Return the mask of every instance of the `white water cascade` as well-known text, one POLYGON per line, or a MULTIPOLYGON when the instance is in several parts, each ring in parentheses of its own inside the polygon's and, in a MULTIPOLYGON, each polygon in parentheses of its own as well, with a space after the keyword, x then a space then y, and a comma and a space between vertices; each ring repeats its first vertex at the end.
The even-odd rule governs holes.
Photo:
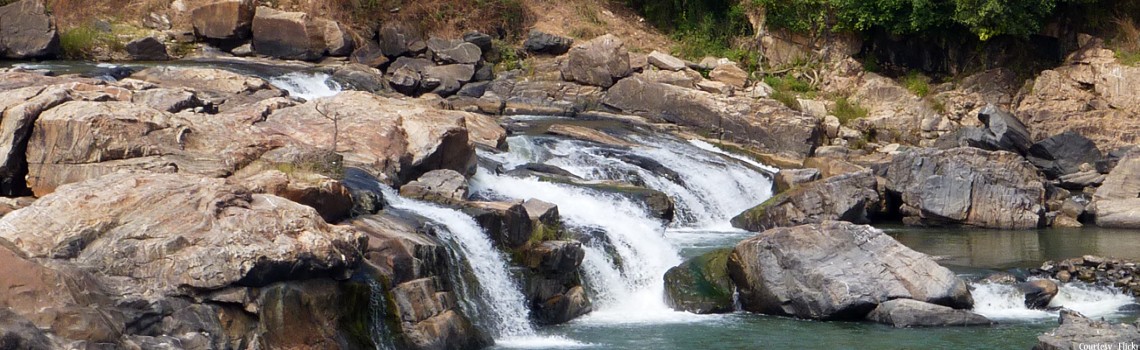
MULTIPOLYGON (((1024 304, 1024 294, 1013 285, 992 283, 972 284, 975 303, 973 311, 996 321, 1025 321, 1029 320, 1054 319, 1059 315, 1057 311, 1036 310, 1027 308, 1024 304)), ((1107 317, 1118 314, 1121 307, 1136 303, 1136 299, 1113 289, 1074 282, 1074 283, 1058 283, 1059 291, 1049 304, 1050 308, 1065 308, 1073 310, 1091 318, 1107 317)))
POLYGON ((557 166, 587 180, 618 180, 643 183, 647 187, 665 192, 675 201, 677 214, 671 226, 650 216, 645 208, 623 197, 574 186, 494 174, 482 168, 472 180, 471 187, 477 195, 498 199, 523 199, 534 198, 557 204, 564 223, 580 232, 600 232, 602 237, 595 237, 584 245, 586 252, 582 268, 587 284, 591 287, 594 310, 580 322, 615 323, 652 323, 691 322, 697 320, 692 314, 674 311, 664 303, 663 276, 668 269, 682 262, 676 242, 699 231, 701 235, 740 233, 727 223, 730 217, 771 197, 771 182, 762 170, 746 163, 696 146, 684 141, 662 137, 635 137, 636 146, 629 150, 617 149, 585 142, 526 136, 516 136, 509 139, 511 153, 484 156, 500 161, 508 168, 528 163, 543 163, 557 166), (628 156, 647 158, 672 171, 675 175, 652 171, 629 161, 628 156))
POLYGON ((530 322, 524 296, 509 272, 506 256, 494 247, 488 236, 471 217, 459 211, 401 197, 393 189, 384 187, 384 196, 391 207, 416 214, 442 226, 438 233, 440 239, 455 244, 478 282, 476 286, 467 286, 457 281, 461 288, 478 288, 474 293, 462 293, 468 295, 474 295, 481 300, 477 303, 468 303, 470 314, 484 322, 499 346, 510 347, 575 347, 583 344, 563 338, 539 336, 530 322))
POLYGON ((337 82, 331 79, 330 75, 323 73, 309 73, 296 71, 267 79, 269 83, 278 88, 288 91, 290 96, 298 97, 307 100, 311 100, 316 98, 333 96, 343 91, 343 87, 337 82))

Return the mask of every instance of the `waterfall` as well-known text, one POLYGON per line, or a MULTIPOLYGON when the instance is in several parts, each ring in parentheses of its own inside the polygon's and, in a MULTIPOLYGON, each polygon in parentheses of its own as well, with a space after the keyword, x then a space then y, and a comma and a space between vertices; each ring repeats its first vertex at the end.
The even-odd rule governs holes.
POLYGON ((663 274, 670 268, 683 262, 678 247, 674 245, 677 236, 709 231, 735 231, 727 222, 730 217, 771 197, 771 181, 760 169, 724 154, 704 149, 688 142, 667 137, 636 135, 631 137, 639 145, 628 149, 542 136, 514 136, 508 139, 511 152, 503 154, 480 154, 503 163, 508 168, 528 163, 543 163, 557 166, 587 180, 617 180, 640 184, 666 193, 676 202, 677 219, 670 225, 650 216, 645 208, 623 197, 574 186, 495 174, 481 168, 472 179, 471 187, 475 195, 493 199, 523 199, 534 198, 557 204, 564 223, 575 232, 597 233, 583 245, 586 252, 582 267, 586 283, 590 288, 595 311, 584 318, 586 322, 615 323, 660 322, 691 322, 694 315, 674 311, 664 303, 663 274), (653 169, 657 163, 666 170, 653 169))
MULTIPOLYGON (((992 283, 979 283, 971 285, 975 303, 973 311, 994 320, 1018 320, 1055 319, 1058 315, 1058 311, 1037 310, 1027 308, 1024 304, 1024 295, 1015 285, 992 283)), ((1067 308, 1081 313, 1092 318, 1097 318, 1117 314, 1121 307, 1136 303, 1135 299, 1116 290, 1077 282, 1063 284, 1058 283, 1059 289, 1058 293, 1049 304, 1050 308, 1067 308)))
POLYGON ((328 74, 322 73, 310 73, 296 71, 273 77, 267 79, 269 83, 278 88, 288 91, 290 96, 298 97, 307 100, 311 100, 316 98, 333 96, 343 91, 342 86, 331 78, 328 74))
POLYGON ((525 297, 509 272, 507 260, 503 253, 494 247, 488 236, 473 218, 460 211, 401 197, 391 188, 381 187, 390 208, 406 211, 420 216, 440 226, 437 232, 440 239, 448 244, 456 263, 467 265, 475 281, 468 282, 463 278, 456 278, 454 282, 461 290, 459 295, 468 315, 476 319, 495 338, 497 345, 508 347, 576 347, 584 344, 560 337, 539 336, 530 322, 525 297))
POLYGON ((385 324, 385 313, 387 309, 387 304, 383 287, 375 278, 366 278, 369 289, 369 304, 371 328, 371 334, 376 350, 390 350, 395 348, 391 342, 393 338, 392 334, 385 324))

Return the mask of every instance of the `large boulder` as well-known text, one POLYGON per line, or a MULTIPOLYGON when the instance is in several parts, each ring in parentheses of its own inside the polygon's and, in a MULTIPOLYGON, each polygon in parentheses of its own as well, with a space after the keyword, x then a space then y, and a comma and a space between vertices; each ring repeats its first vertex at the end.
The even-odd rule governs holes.
POLYGON ((560 55, 569 51, 573 43, 573 39, 550 34, 533 29, 528 34, 527 38, 524 43, 524 47, 528 52, 555 55, 560 55))
POLYGON ((1067 350, 1089 348, 1095 348, 1114 349, 1123 344, 1123 348, 1128 349, 1131 344, 1140 344, 1140 324, 1112 324, 1108 322, 1090 319, 1074 311, 1065 309, 1061 311, 1059 319, 1060 326, 1037 337, 1038 342, 1032 349, 1039 350, 1067 350))
POLYGON ((474 64, 480 61, 482 54, 482 49, 477 45, 461 40, 452 40, 437 38, 430 38, 426 44, 434 59, 441 64, 474 64))
POLYGON ((1066 132, 1050 137, 1034 144, 1030 147, 1026 156, 1029 161, 1042 170, 1045 175, 1050 178, 1058 178, 1064 175, 1073 174, 1081 171, 1080 165, 1084 163, 1094 164, 1102 158, 1102 154, 1093 141, 1073 131, 1066 132))
POLYGON ((732 249, 722 249, 706 253, 688 260, 681 264, 668 270, 664 277, 667 304, 676 310, 701 314, 733 312, 733 301, 734 287, 727 271, 727 261, 732 252, 732 249))
POLYGON ((738 215, 731 220, 734 227, 756 232, 777 227, 795 226, 812 223, 818 223, 828 220, 839 220, 860 223, 867 223, 867 206, 879 202, 879 195, 876 189, 877 182, 870 169, 853 173, 845 174, 797 186, 790 190, 779 194, 761 204, 738 215))
POLYGON ((549 240, 528 245, 521 250, 522 263, 527 269, 523 287, 536 323, 546 325, 563 323, 587 313, 591 310, 590 300, 586 296, 578 271, 585 254, 580 242, 549 240))
POLYGON ((251 37, 251 30, 256 7, 256 1, 250 0, 223 0, 221 1, 214 1, 192 9, 190 15, 190 20, 196 36, 224 48, 231 48, 239 46, 243 42, 251 37))
POLYGON ((1125 154, 1104 180, 1093 196, 1092 211, 1096 212, 1096 225, 1103 227, 1132 228, 1140 228, 1140 146, 1125 154))
POLYGON ((944 306, 908 299, 895 299, 883 303, 878 306, 867 316, 867 320, 890 325, 900 328, 917 327, 935 327, 958 326, 989 325, 994 322, 981 315, 965 310, 960 310, 944 306))
POLYGON ((569 51, 567 60, 562 69, 562 75, 565 80, 577 82, 584 84, 606 88, 613 86, 616 81, 630 75, 632 71, 630 65, 629 54, 623 41, 614 35, 608 34, 575 46, 569 51))
POLYGON ((978 117, 984 126, 976 133, 966 137, 965 141, 969 146, 994 151, 1001 150, 1025 154, 1033 144, 1030 134, 1025 125, 1010 113, 993 105, 988 105, 979 112, 978 117))
POLYGON ((743 144, 758 151, 792 163, 801 162, 822 142, 818 119, 795 111, 774 100, 756 100, 744 97, 725 97, 663 83, 656 83, 635 76, 621 80, 607 91, 603 103, 626 113, 641 115, 652 119, 695 128, 703 132, 719 135, 727 140, 743 144))
POLYGON ((973 300, 965 282, 927 255, 909 249, 878 229, 844 222, 826 221, 822 223, 769 230, 738 243, 728 261, 729 273, 739 292, 739 300, 744 310, 773 315, 787 315, 810 319, 837 320, 855 320, 863 318, 880 304, 895 299, 911 299, 961 309, 972 308, 973 300))
MULTIPOLYGON (((521 247, 530 240, 534 232, 536 224, 540 223, 532 218, 527 209, 522 203, 514 202, 466 202, 462 210, 476 220, 484 230, 497 245, 506 249, 516 249, 521 247)), ((555 220, 558 214, 555 210, 555 220)))
POLYGON ((167 50, 166 45, 153 36, 147 36, 142 38, 136 39, 128 42, 125 48, 132 60, 161 61, 170 59, 167 50))
POLYGON ((809 183, 821 179, 821 173, 819 169, 811 168, 806 168, 802 169, 782 169, 775 174, 774 183, 776 193, 780 193, 802 184, 809 183))
POLYGON ((127 278, 136 282, 122 288, 139 292, 181 295, 189 292, 214 290, 230 286, 263 286, 289 278, 322 277, 346 278, 359 261, 358 251, 364 248, 364 237, 349 228, 326 224, 314 209, 272 195, 252 194, 243 187, 226 184, 224 180, 190 175, 151 174, 115 174, 59 188, 54 194, 39 199, 32 206, 0 218, 0 237, 31 258, 69 260, 105 276, 127 278))
POLYGON ((45 88, 41 87, 28 87, 11 91, 5 91, 0 99, 0 111, 3 111, 0 120, 0 194, 7 196, 16 196, 32 194, 26 183, 26 176, 28 172, 26 156, 27 143, 34 125, 40 114, 44 111, 72 99, 68 90, 62 87, 45 88))
POLYGON ((333 150, 343 155, 346 165, 365 169, 385 183, 396 185, 404 184, 431 170, 448 169, 464 174, 472 173, 475 164, 474 147, 469 138, 465 120, 466 112, 440 110, 417 102, 385 98, 362 92, 345 92, 333 97, 318 99, 305 104, 278 110, 256 125, 264 133, 284 136, 311 146, 333 150))
POLYGON ((962 225, 989 228, 1014 229, 1035 229, 1043 224, 1045 188, 1034 167, 1018 154, 1001 151, 994 152, 965 147, 946 150, 919 149, 909 150, 894 156, 886 171, 886 191, 901 200, 900 212, 904 215, 904 223, 915 225, 962 225))
POLYGON ((1018 289, 1025 295, 1024 300, 1025 306, 1030 309, 1047 309, 1049 304, 1059 291, 1059 289, 1056 283, 1047 279, 1039 279, 1018 284, 1018 289))
POLYGON ((24 0, 11 2, 0 8, 0 58, 13 59, 37 59, 54 57, 59 54, 61 49, 58 31, 42 0, 24 0))
POLYGON ((347 31, 335 21, 311 16, 303 12, 285 12, 262 6, 257 8, 252 27, 252 45, 255 52, 265 55, 283 59, 315 61, 325 55, 346 56, 354 49, 353 42, 347 31))
POLYGON ((731 86, 736 89, 744 89, 749 74, 734 63, 728 63, 726 64, 720 64, 709 73, 709 77, 714 81, 721 82, 731 86))
POLYGON ((663 52, 653 50, 647 57, 647 62, 652 65, 662 70, 677 71, 687 68, 685 61, 663 52))

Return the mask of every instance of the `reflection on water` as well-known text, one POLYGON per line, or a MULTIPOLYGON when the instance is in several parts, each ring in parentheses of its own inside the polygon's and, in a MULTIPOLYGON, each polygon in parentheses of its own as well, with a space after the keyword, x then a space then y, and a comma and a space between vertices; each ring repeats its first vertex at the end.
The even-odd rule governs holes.
POLYGON ((1039 267, 1043 261, 1070 258, 1089 254, 1117 258, 1140 259, 1140 230, 1122 230, 1095 228, 1057 229, 1013 231, 989 230, 962 228, 943 229, 894 226, 881 226, 883 230, 908 247, 939 258, 940 264, 995 269, 1039 267))

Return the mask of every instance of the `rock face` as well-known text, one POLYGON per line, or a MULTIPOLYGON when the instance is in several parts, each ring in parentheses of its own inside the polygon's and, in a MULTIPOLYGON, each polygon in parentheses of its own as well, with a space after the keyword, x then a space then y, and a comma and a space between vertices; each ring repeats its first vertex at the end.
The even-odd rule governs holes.
POLYGON ((263 286, 280 280, 285 274, 342 277, 357 263, 353 250, 362 248, 363 238, 347 228, 325 224, 314 209, 271 195, 251 194, 244 188, 225 184, 224 180, 184 175, 149 174, 117 174, 59 188, 54 195, 37 200, 28 210, 18 211, 2 218, 7 230, 0 231, 0 235, 29 257, 73 260, 109 276, 126 277, 149 282, 136 288, 175 295, 184 289, 209 290, 234 285, 263 286), (162 256, 146 253, 164 246, 162 256))
POLYGON ((0 58, 13 59, 37 59, 54 57, 60 53, 60 44, 58 32, 51 17, 47 12, 42 0, 22 0, 0 7, 0 58))
MULTIPOLYGON (((498 246, 508 249, 516 249, 521 247, 530 240, 535 230, 536 221, 522 203, 498 202, 468 202, 463 206, 463 211, 474 218, 498 246)), ((558 218, 555 208, 554 221, 558 218)))
POLYGON ((1096 214, 1096 225, 1103 227, 1132 228, 1140 228, 1140 148, 1135 148, 1123 156, 1105 179, 1103 183, 1093 196, 1093 210, 1096 214))
POLYGON ((1065 309, 1061 311, 1059 319, 1060 326, 1052 331, 1044 333, 1037 338, 1039 342, 1032 349, 1039 350, 1054 350, 1077 349, 1084 347, 1097 347, 1102 346, 1108 350, 1121 344, 1135 344, 1140 343, 1140 325, 1118 324, 1113 324, 1103 321, 1092 320, 1074 311, 1065 309))
POLYGON ((973 301, 965 282, 949 270, 939 265, 930 257, 907 248, 878 229, 844 222, 827 221, 822 223, 769 230, 739 243, 734 249, 728 263, 729 274, 739 290, 739 300, 745 310, 772 315, 787 315, 810 319, 839 320, 853 320, 863 318, 880 304, 895 299, 910 299, 961 309, 972 308, 973 301))
POLYGON ((256 1, 248 0, 224 0, 208 3, 193 9, 190 16, 195 35, 224 48, 232 48, 238 46, 243 41, 251 37, 251 30, 255 11, 256 1))
POLYGON ((523 264, 529 271, 523 285, 536 323, 546 325, 563 323, 587 313, 591 310, 591 304, 585 293, 578 270, 584 257, 584 251, 578 241, 545 241, 525 247, 522 251, 523 264))
POLYGON ((1123 146, 1140 143, 1140 134, 1133 131, 1140 128, 1140 84, 1134 84, 1140 77, 1140 67, 1125 66, 1115 59, 1113 52, 1095 44, 1071 54, 1063 65, 1055 69, 1042 71, 1031 86, 1020 98, 1014 113, 1029 127, 1036 141, 1071 130, 1091 139, 1104 152, 1123 146))
POLYGON ((529 52, 553 55, 560 55, 569 51, 573 43, 573 39, 546 33, 532 29, 528 34, 527 38, 524 43, 524 48, 529 52))
POLYGON ((743 144, 779 158, 797 161, 807 158, 822 141, 817 118, 791 110, 775 100, 755 100, 744 97, 725 97, 663 83, 656 83, 635 76, 621 80, 607 91, 603 102, 626 113, 642 115, 652 119, 695 128, 704 132, 721 135, 724 139, 743 144))
POLYGON ((630 66, 629 55, 623 41, 615 36, 608 34, 575 46, 569 51, 569 55, 561 73, 565 80, 578 82, 583 84, 608 88, 614 85, 617 80, 629 76, 632 72, 630 66))
POLYGON ((886 171, 886 191, 901 200, 900 212, 904 215, 904 223, 915 225, 964 225, 988 228, 1015 229, 1026 229, 1040 227, 1043 223, 1045 190, 1035 168, 1017 154, 1002 151, 992 152, 974 148, 956 148, 945 151, 926 149, 906 151, 895 156, 886 171))
POLYGON ((994 323, 985 317, 966 310, 959 310, 944 306, 908 299, 896 299, 882 303, 866 316, 867 320, 890 325, 900 328, 915 327, 935 327, 958 326, 987 325, 994 323))
POLYGON ((404 185, 400 189, 400 195, 409 198, 417 199, 449 205, 459 205, 465 201, 468 193, 468 185, 466 179, 463 175, 453 170, 447 169, 429 171, 416 180, 404 185))
POLYGON ((47 350, 52 349, 52 344, 48 337, 38 328, 31 322, 7 308, 0 308, 0 349, 8 349, 47 350))
POLYGON ((1027 159, 1041 170, 1048 178, 1058 178, 1064 175, 1073 174, 1080 171, 1080 165, 1084 163, 1094 164, 1102 158, 1102 154, 1097 148, 1093 141, 1073 131, 1066 132, 1053 136, 1032 145, 1028 150, 1027 159))
POLYGON ((750 231, 759 232, 771 228, 793 226, 822 222, 826 220, 839 220, 860 223, 867 223, 867 206, 879 202, 879 195, 876 191, 876 179, 869 169, 841 175, 822 180, 800 185, 788 191, 779 194, 761 204, 738 215, 732 219, 732 226, 750 231))
POLYGON ((474 169, 474 147, 469 138, 465 120, 466 112, 445 111, 408 101, 385 98, 362 92, 345 92, 333 97, 311 101, 303 105, 278 110, 256 125, 263 133, 284 135, 310 146, 328 149, 333 148, 344 157, 346 165, 365 169, 385 183, 400 185, 410 181, 431 170, 450 169, 465 175, 474 169))
POLYGON ((699 314, 726 313, 733 311, 733 285, 727 270, 727 261, 732 252, 730 248, 710 252, 691 259, 667 271, 664 277, 667 304, 675 310, 690 312, 699 314))
POLYGON ((276 58, 314 61, 327 54, 335 56, 346 56, 352 52, 354 48, 352 39, 344 28, 334 21, 314 17, 302 12, 285 12, 262 6, 257 8, 252 24, 253 50, 258 53, 276 58))
POLYGON ((783 192, 801 184, 808 183, 821 179, 821 174, 818 169, 810 168, 804 169, 781 169, 774 178, 776 193, 783 192))

